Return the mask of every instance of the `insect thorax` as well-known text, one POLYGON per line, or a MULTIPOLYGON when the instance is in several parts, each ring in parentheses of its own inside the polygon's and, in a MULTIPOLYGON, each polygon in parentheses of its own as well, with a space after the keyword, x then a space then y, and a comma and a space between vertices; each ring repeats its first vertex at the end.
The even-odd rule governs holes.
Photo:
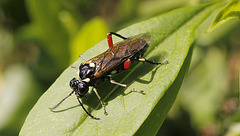
POLYGON ((95 74, 96 67, 95 63, 91 63, 93 62, 89 63, 85 63, 80 65, 79 70, 79 75, 80 79, 83 79, 90 78, 90 79, 94 77, 94 72, 95 74))

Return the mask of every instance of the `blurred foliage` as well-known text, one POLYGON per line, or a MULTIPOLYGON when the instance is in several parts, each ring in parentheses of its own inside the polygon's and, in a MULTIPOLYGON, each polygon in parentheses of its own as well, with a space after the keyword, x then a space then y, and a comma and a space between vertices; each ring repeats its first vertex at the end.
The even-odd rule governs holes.
MULTIPOLYGON (((2 0, 0 3, 0 107, 1 111, 0 116, 0 135, 17 135, 27 114, 38 98, 51 85, 64 69, 70 65, 79 55, 106 37, 106 32, 118 30, 128 25, 162 13, 167 12, 175 8, 198 4, 210 0, 167 0, 88 0, 53 0, 49 1, 45 0, 2 0)), ((239 0, 232 0, 227 6, 227 3, 214 14, 199 28, 198 39, 195 45, 191 67, 188 75, 179 94, 178 98, 167 119, 164 123, 158 134, 159 135, 232 135, 239 134, 239 124, 240 120, 239 111, 239 87, 240 29, 239 20, 228 20, 234 18, 239 18, 239 0), (209 29, 211 22, 214 29, 209 29), (212 23, 212 20, 216 14, 218 15, 212 23), (204 33, 208 30, 212 31, 209 33, 204 33)))
POLYGON ((233 18, 237 18, 240 19, 240 10, 239 12, 240 6, 240 1, 238 0, 231 0, 216 16, 214 20, 209 28, 209 32, 210 31, 213 29, 214 29, 227 21, 233 18))

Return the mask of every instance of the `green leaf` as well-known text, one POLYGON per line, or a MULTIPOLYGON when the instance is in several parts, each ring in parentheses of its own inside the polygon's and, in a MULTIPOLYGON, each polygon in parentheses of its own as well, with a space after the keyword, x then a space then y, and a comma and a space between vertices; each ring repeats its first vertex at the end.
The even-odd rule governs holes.
POLYGON ((231 0, 224 8, 219 11, 214 20, 210 26, 208 30, 208 32, 210 32, 219 26, 231 19, 236 18, 240 19, 240 1, 238 0, 231 0))
POLYGON ((40 95, 39 92, 39 88, 30 71, 26 66, 19 64, 14 64, 16 65, 12 65, 2 73, 1 74, 1 80, 2 82, 0 92, 0 107, 1 111, 0 116, 0 135, 16 135, 18 134, 20 129, 24 122, 24 117, 28 117, 26 111, 29 111, 34 104, 37 100, 37 99, 40 95))
POLYGON ((212 124, 217 124, 217 117, 215 116, 219 114, 219 107, 221 107, 223 102, 226 95, 227 77, 227 72, 226 51, 225 49, 221 50, 213 46, 209 47, 207 52, 202 52, 197 48, 195 48, 195 52, 198 49, 199 55, 203 55, 202 61, 198 62, 191 71, 184 82, 184 84, 182 87, 182 91, 180 97, 180 101, 183 106, 184 110, 188 111, 188 112, 191 117, 191 121, 193 125, 202 128, 207 125, 212 124), (201 109, 201 112, 198 110, 201 109), (203 73, 204 70, 204 75, 203 73))
MULTIPOLYGON (((125 36, 133 36, 142 33, 149 32, 153 35, 154 39, 145 57, 156 62, 160 62, 168 60, 169 64, 158 66, 154 66, 147 64, 138 63, 129 70, 113 77, 117 81, 130 85, 127 89, 119 87, 106 82, 97 87, 99 93, 105 103, 108 114, 107 116, 104 115, 100 104, 95 94, 91 91, 82 100, 88 111, 93 115, 102 119, 96 120, 89 117, 79 106, 75 96, 71 96, 58 107, 56 112, 49 111, 48 107, 52 107, 71 92, 69 85, 69 81, 74 77, 76 70, 69 67, 62 74, 38 101, 29 114, 21 130, 20 135, 109 135, 154 135, 160 127, 173 103, 180 87, 185 74, 189 66, 191 55, 191 46, 195 39, 195 30, 212 12, 218 6, 210 4, 205 4, 196 6, 179 9, 133 25, 117 32, 125 36), (132 88, 140 89, 145 91, 147 95, 131 92, 132 88)), ((83 54, 88 59, 104 51, 108 48, 106 40, 104 40, 83 54)), ((73 65, 79 65, 83 61, 80 57, 73 65)), ((118 38, 114 37, 114 42, 121 40, 118 38)))

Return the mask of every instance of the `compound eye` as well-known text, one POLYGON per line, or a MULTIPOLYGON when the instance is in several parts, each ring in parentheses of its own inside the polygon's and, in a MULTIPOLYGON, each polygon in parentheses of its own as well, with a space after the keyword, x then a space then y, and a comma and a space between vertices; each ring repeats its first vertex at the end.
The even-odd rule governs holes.
POLYGON ((78 80, 75 78, 73 78, 70 82, 69 84, 72 89, 74 90, 78 90, 78 86, 79 80, 78 80))
POLYGON ((89 88, 86 83, 82 82, 78 84, 78 88, 81 96, 83 96, 88 92, 89 88))

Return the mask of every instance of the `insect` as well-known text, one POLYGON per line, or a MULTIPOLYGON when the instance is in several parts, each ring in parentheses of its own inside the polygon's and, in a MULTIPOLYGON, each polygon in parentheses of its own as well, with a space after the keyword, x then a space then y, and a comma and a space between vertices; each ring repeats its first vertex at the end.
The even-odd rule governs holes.
MULTIPOLYGON (((93 90, 97 96, 100 101, 104 111, 104 114, 107 114, 105 107, 95 87, 105 81, 106 79, 110 81, 110 83, 118 85, 123 87, 127 87, 127 85, 119 83, 113 80, 110 76, 118 73, 122 71, 130 68, 130 66, 134 61, 145 62, 156 65, 160 65, 168 62, 167 61, 160 63, 156 63, 148 60, 142 57, 147 50, 149 46, 150 40, 152 36, 148 33, 146 33, 127 38, 119 34, 113 32, 107 33, 107 38, 109 49, 97 56, 83 63, 81 63, 78 69, 79 79, 75 78, 75 77, 71 80, 69 84, 72 89, 72 92, 64 98, 55 106, 49 109, 52 110, 59 106, 62 102, 74 93, 75 93, 78 101, 85 112, 91 117, 95 119, 100 119, 92 115, 87 111, 80 100, 89 90, 89 87, 93 87, 93 90), (124 40, 123 41, 113 44, 112 35, 114 35, 124 40)), ((132 89, 137 92, 144 93, 143 91, 139 91, 135 89, 132 89)))

